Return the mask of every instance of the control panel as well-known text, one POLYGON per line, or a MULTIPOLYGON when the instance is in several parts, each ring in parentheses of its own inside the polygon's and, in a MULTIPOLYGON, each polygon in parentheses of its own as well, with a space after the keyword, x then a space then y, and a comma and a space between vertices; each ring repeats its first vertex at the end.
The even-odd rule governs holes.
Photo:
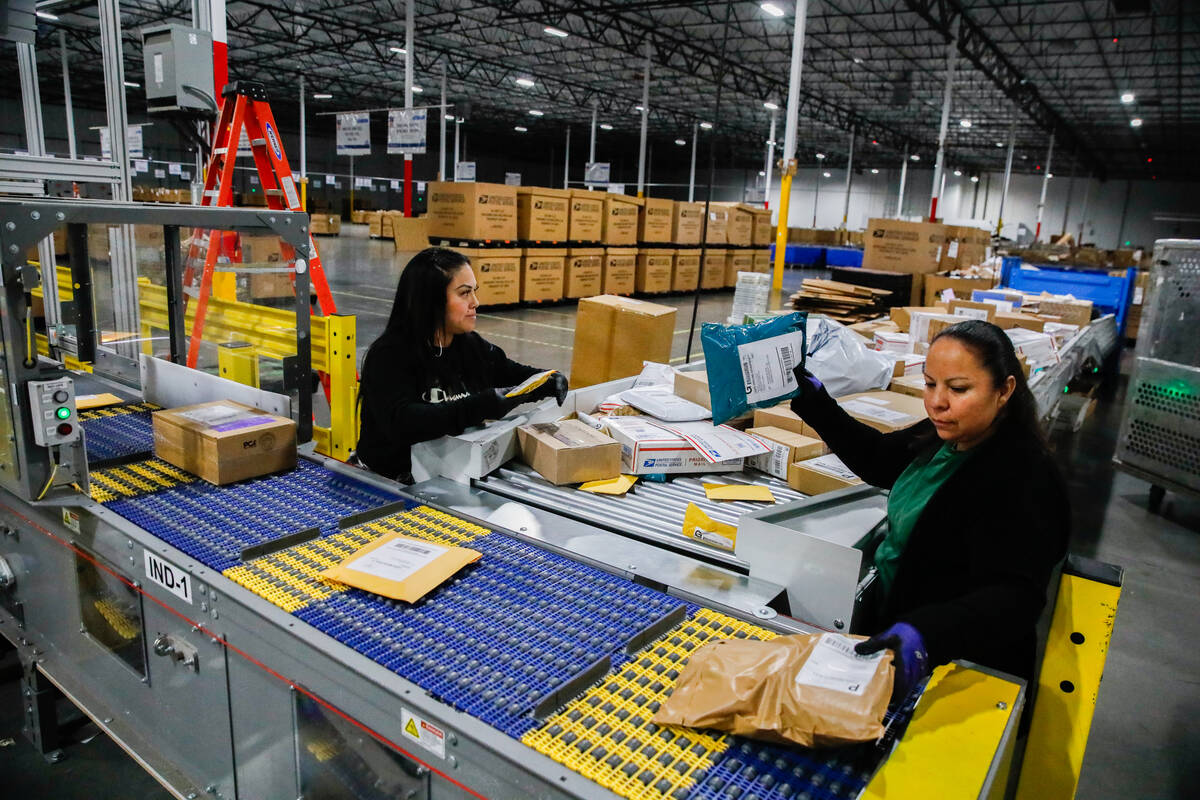
POLYGON ((50 380, 32 381, 27 382, 29 395, 35 443, 42 446, 59 445, 77 440, 80 435, 80 426, 77 415, 73 380, 67 376, 50 380))

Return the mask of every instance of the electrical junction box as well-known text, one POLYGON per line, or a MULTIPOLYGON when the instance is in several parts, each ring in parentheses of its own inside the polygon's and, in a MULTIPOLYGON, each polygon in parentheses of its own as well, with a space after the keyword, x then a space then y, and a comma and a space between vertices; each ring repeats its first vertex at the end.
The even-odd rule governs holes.
POLYGON ((77 416, 74 385, 70 377, 63 377, 49 380, 27 382, 35 444, 42 446, 59 445, 77 440, 80 435, 80 424, 77 416))
POLYGON ((205 31, 180 25, 167 24, 143 29, 144 83, 148 112, 186 111, 215 112, 218 104, 214 94, 212 35, 205 31))

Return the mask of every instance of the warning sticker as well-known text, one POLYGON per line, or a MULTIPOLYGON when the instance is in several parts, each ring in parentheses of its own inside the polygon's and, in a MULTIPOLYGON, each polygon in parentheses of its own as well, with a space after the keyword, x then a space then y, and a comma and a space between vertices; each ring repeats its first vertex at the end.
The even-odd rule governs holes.
POLYGON ((445 731, 426 720, 402 708, 402 731, 406 740, 414 744, 419 745, 440 758, 445 758, 445 731))

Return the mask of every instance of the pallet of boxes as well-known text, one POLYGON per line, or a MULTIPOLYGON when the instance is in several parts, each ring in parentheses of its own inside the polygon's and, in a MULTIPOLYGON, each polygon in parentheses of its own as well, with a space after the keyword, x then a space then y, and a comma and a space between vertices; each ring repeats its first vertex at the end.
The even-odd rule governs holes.
POLYGON ((470 259, 478 287, 477 295, 480 305, 490 307, 516 304, 521 301, 521 267, 522 251, 517 242, 517 186, 477 182, 430 182, 427 191, 428 240, 432 244, 453 249, 470 259))
POLYGON ((330 213, 323 211, 319 212, 315 212, 310 215, 310 231, 313 235, 330 236, 335 236, 340 235, 341 229, 341 219, 340 215, 330 213))

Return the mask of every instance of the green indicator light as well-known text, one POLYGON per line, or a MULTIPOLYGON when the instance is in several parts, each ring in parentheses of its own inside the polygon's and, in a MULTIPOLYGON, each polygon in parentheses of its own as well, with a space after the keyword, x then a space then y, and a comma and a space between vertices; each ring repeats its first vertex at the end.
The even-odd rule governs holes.
POLYGON ((71 413, 70 409, 67 407, 59 407, 56 411, 56 415, 60 420, 64 420, 70 417, 71 413))

